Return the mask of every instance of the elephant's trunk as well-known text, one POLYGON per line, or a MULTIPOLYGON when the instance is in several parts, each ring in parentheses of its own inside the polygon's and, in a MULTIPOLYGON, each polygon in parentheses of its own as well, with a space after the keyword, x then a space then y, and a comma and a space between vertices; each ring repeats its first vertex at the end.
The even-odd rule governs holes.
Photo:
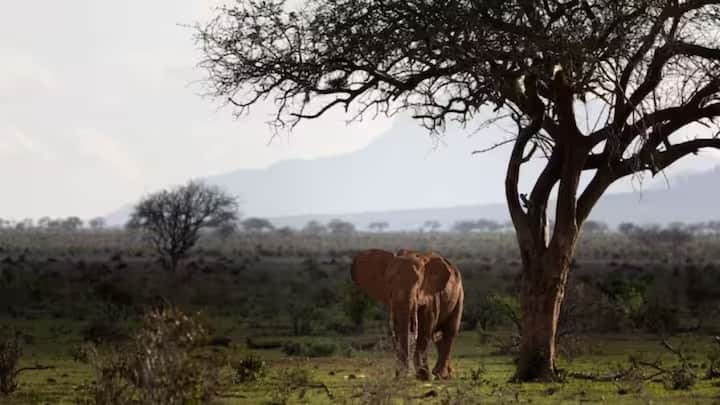
POLYGON ((401 369, 406 371, 409 367, 409 361, 414 350, 418 334, 418 329, 417 306, 414 302, 406 303, 393 305, 390 315, 394 338, 395 347, 401 369))

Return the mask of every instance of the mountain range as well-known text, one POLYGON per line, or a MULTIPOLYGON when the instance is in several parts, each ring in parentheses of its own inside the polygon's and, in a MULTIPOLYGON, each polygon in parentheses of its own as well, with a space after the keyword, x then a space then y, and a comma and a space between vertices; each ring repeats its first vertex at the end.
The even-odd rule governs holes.
MULTIPOLYGON (((677 221, 687 223, 720 220, 720 187, 720 167, 712 170, 672 178, 672 187, 667 189, 655 188, 647 190, 607 194, 602 198, 588 219, 604 222, 613 227, 625 222, 631 222, 637 224, 666 224, 677 221)), ((272 218, 272 222, 277 226, 288 226, 294 228, 300 228, 310 220, 326 223, 332 219, 337 218, 352 222, 362 229, 366 229, 371 222, 387 221, 390 228, 398 230, 413 230, 421 228, 426 220, 438 220, 446 229, 458 221, 466 220, 487 219, 503 222, 510 220, 505 202, 496 204, 468 205, 440 208, 353 213, 340 215, 306 215, 272 218)))
MULTIPOLYGON (((299 228, 311 220, 325 222, 337 218, 353 222, 359 229, 366 229, 370 222, 386 221, 393 230, 419 229, 426 220, 437 220, 446 228, 461 220, 482 218, 503 221, 508 219, 503 190, 504 173, 509 146, 502 146, 488 152, 473 154, 473 151, 500 143, 508 135, 498 128, 491 128, 470 137, 467 130, 451 129, 442 136, 431 136, 411 120, 399 118, 389 131, 363 149, 348 154, 311 160, 292 160, 280 162, 263 169, 241 170, 205 178, 208 183, 218 185, 240 197, 243 216, 270 218, 275 225, 299 228)), ((631 179, 614 186, 593 211, 591 218, 614 226, 622 222, 648 223, 693 222, 720 218, 718 213, 720 168, 697 172, 698 167, 716 165, 718 161, 704 157, 701 164, 669 172, 669 180, 659 176, 643 183, 641 187, 631 179)), ((126 222, 130 208, 126 207, 106 217, 109 225, 118 225, 126 222)), ((539 158, 524 167, 525 172, 537 172, 543 163, 539 158)), ((530 190, 530 175, 520 181, 520 190, 530 190)))

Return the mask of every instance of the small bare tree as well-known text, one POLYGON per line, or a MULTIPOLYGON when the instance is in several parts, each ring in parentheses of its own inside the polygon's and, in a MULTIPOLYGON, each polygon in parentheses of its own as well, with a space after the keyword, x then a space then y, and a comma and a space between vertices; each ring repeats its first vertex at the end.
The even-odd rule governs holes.
POLYGON ((440 229, 442 225, 441 224, 438 220, 426 220, 423 225, 424 230, 426 228, 431 232, 435 232, 440 229))
POLYGON ((245 230, 249 232, 263 232, 265 229, 270 231, 274 230, 274 226, 268 219, 253 217, 254 218, 249 218, 243 221, 242 225, 245 230))
POLYGON ((355 232, 355 226, 353 223, 339 219, 333 219, 327 224, 327 228, 329 229, 332 234, 339 235, 349 235, 355 232))
POLYGON ((319 235, 323 234, 327 232, 328 228, 316 220, 311 220, 303 227, 302 232, 312 235, 319 235))
POLYGON ((237 218, 237 212, 238 206, 236 198, 227 194, 218 187, 207 185, 201 182, 191 181, 185 185, 151 194, 142 199, 135 207, 127 227, 145 230, 148 237, 162 257, 167 270, 175 271, 179 262, 198 241, 201 228, 216 228, 234 222, 237 218))
POLYGON ((88 223, 91 229, 96 231, 104 229, 106 225, 106 221, 105 218, 101 217, 98 217, 91 219, 88 223))
POLYGON ((75 216, 72 216, 65 219, 61 220, 59 225, 62 230, 70 232, 74 232, 80 229, 83 225, 83 221, 79 217, 75 216))

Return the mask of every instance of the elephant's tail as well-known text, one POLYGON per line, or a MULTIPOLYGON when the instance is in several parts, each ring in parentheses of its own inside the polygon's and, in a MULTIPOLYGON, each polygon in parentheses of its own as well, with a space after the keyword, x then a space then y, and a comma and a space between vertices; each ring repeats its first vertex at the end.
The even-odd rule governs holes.
POLYGON ((417 340, 419 331, 418 322, 418 309, 416 305, 411 311, 409 330, 409 334, 411 346, 414 347, 417 340))

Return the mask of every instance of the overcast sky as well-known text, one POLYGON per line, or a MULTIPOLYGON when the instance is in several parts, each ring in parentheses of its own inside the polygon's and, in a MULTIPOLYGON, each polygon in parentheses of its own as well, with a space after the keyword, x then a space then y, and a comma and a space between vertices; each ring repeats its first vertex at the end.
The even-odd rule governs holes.
POLYGON ((257 109, 248 117, 235 121, 229 109, 221 109, 218 102, 198 96, 202 89, 197 82, 204 73, 195 67, 200 57, 193 40, 193 30, 182 26, 207 19, 215 2, 206 0, 76 0, 48 1, 2 0, 0 6, 0 181, 1 186, 0 217, 11 218, 78 215, 85 218, 107 213, 149 191, 185 180, 242 168, 259 168, 280 160, 296 157, 312 158, 347 152, 362 147, 391 125, 386 119, 346 126, 340 114, 298 127, 290 138, 276 139, 268 146, 272 134, 265 124, 270 109, 257 109))
MULTIPOLYGON (((216 101, 199 97, 203 72, 195 67, 201 56, 194 45, 192 29, 183 26, 208 19, 216 0, 74 0, 52 1, 0 0, 0 187, 0 218, 79 215, 84 218, 106 214, 136 199, 144 193, 187 180, 244 168, 263 168, 275 162, 292 158, 313 158, 345 153, 362 148, 389 128, 393 123, 386 119, 356 123, 348 127, 340 113, 300 125, 291 136, 270 142, 271 134, 265 123, 272 108, 256 108, 250 116, 235 121, 229 109, 222 109, 216 101)), ((683 169, 708 167, 718 162, 706 158, 683 164, 683 169)), ((495 165, 485 172, 498 174, 491 180, 501 182, 503 167, 495 165)), ((477 147, 487 146, 489 141, 483 141, 477 147)), ((499 194, 493 201, 502 201, 499 194)))

